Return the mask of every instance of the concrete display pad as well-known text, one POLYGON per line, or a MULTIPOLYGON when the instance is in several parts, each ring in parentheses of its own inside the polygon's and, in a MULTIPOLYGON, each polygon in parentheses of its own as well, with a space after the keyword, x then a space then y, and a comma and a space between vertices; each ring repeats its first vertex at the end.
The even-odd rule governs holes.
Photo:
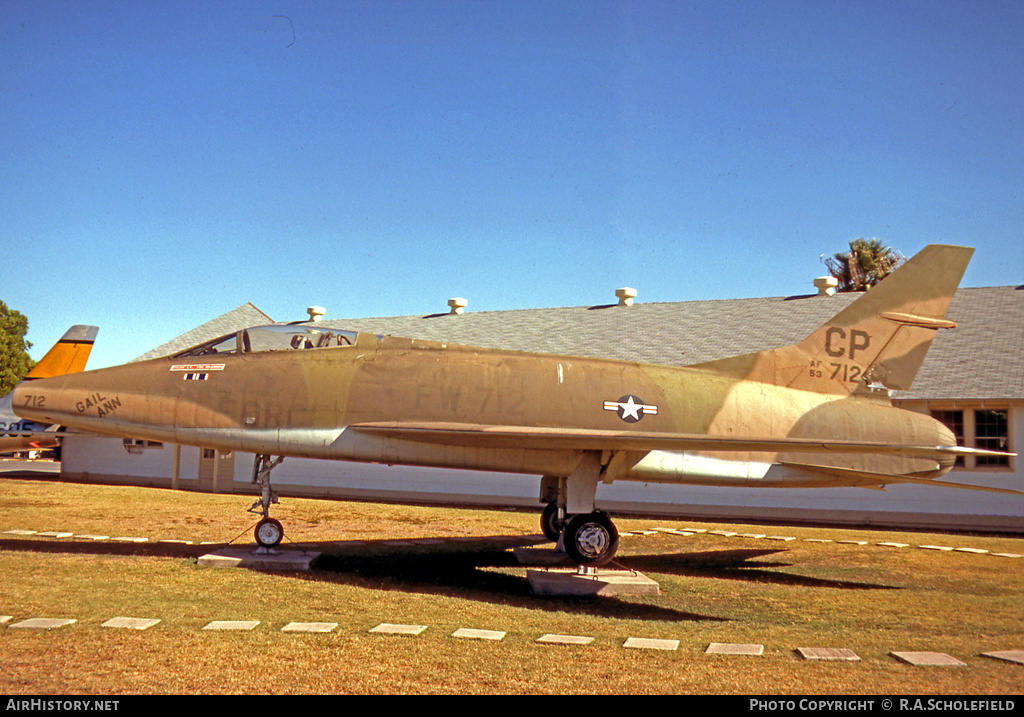
POLYGON ((659 584, 639 572, 623 570, 599 570, 592 574, 580 574, 574 569, 551 569, 549 570, 527 570, 527 577, 531 591, 534 595, 564 596, 659 595, 660 590, 659 584))
POLYGON ((909 664, 921 666, 967 666, 965 663, 945 653, 927 652, 892 652, 891 654, 898 659, 909 664))
POLYGON ((513 549, 513 553, 517 561, 520 565, 539 567, 570 565, 571 562, 565 552, 554 547, 517 547, 513 549))
POLYGON ((260 570, 302 571, 309 571, 313 562, 320 556, 319 552, 293 550, 267 551, 259 551, 251 546, 244 548, 227 548, 201 556, 196 563, 201 566, 222 568, 229 567, 246 568, 260 570))

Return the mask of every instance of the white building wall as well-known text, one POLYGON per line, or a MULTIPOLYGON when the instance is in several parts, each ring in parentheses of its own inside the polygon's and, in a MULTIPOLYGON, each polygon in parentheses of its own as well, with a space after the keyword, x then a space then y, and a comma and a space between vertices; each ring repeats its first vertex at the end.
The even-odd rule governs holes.
MULTIPOLYGON (((71 433, 66 433, 61 453, 62 475, 87 480, 87 476, 119 478, 131 478, 136 480, 114 480, 113 482, 143 485, 170 485, 173 468, 173 447, 169 446, 159 449, 143 449, 138 453, 128 453, 121 438, 109 438, 71 433)), ((195 483, 198 479, 200 448, 183 446, 181 450, 182 457, 180 471, 181 479, 195 483)))

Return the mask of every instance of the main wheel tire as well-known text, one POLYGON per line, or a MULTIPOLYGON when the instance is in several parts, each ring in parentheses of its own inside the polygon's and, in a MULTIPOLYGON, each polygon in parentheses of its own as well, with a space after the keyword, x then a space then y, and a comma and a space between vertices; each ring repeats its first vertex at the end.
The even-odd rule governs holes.
POLYGON ((280 544, 283 538, 283 526, 278 520, 270 518, 265 518, 257 524, 254 533, 256 542, 263 548, 273 548, 280 544))
POLYGON ((556 503, 548 503, 543 510, 541 515, 540 522, 541 529, 545 537, 550 541, 557 542, 561 534, 565 523, 565 519, 559 519, 558 513, 559 511, 556 503))
POLYGON ((609 516, 603 512, 597 511, 592 513, 576 515, 566 522, 563 534, 566 553, 578 565, 586 567, 595 567, 607 564, 616 554, 619 541, 618 532, 609 516))

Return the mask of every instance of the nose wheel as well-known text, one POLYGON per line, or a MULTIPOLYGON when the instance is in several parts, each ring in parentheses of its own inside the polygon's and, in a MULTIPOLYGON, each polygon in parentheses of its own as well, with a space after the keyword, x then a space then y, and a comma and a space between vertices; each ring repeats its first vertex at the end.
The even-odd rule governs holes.
POLYGON ((279 545, 283 538, 283 526, 278 520, 268 517, 261 520, 256 526, 254 532, 254 536, 258 545, 263 548, 273 548, 279 545))

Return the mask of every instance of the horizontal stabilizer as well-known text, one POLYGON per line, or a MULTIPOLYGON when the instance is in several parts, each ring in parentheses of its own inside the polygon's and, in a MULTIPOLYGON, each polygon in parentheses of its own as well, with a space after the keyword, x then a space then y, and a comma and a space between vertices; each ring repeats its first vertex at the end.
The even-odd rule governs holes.
MULTIPOLYGON (((830 466, 814 466, 803 464, 797 466, 803 470, 818 472, 827 475, 842 477, 850 486, 874 489, 884 489, 887 484, 905 483, 917 485, 926 485, 930 487, 939 487, 1011 494, 1016 495, 1024 495, 1024 491, 939 481, 935 479, 903 475, 897 476, 880 476, 876 474, 830 466)), ((1012 454, 998 454, 1002 455, 1014 455, 1012 454)))
POLYGON ((895 483, 908 483, 918 485, 927 485, 931 487, 941 487, 957 489, 966 489, 979 491, 1004 493, 1016 495, 1024 495, 1024 491, 965 484, 960 484, 922 478, 912 478, 903 476, 888 478, 886 482, 895 483))

